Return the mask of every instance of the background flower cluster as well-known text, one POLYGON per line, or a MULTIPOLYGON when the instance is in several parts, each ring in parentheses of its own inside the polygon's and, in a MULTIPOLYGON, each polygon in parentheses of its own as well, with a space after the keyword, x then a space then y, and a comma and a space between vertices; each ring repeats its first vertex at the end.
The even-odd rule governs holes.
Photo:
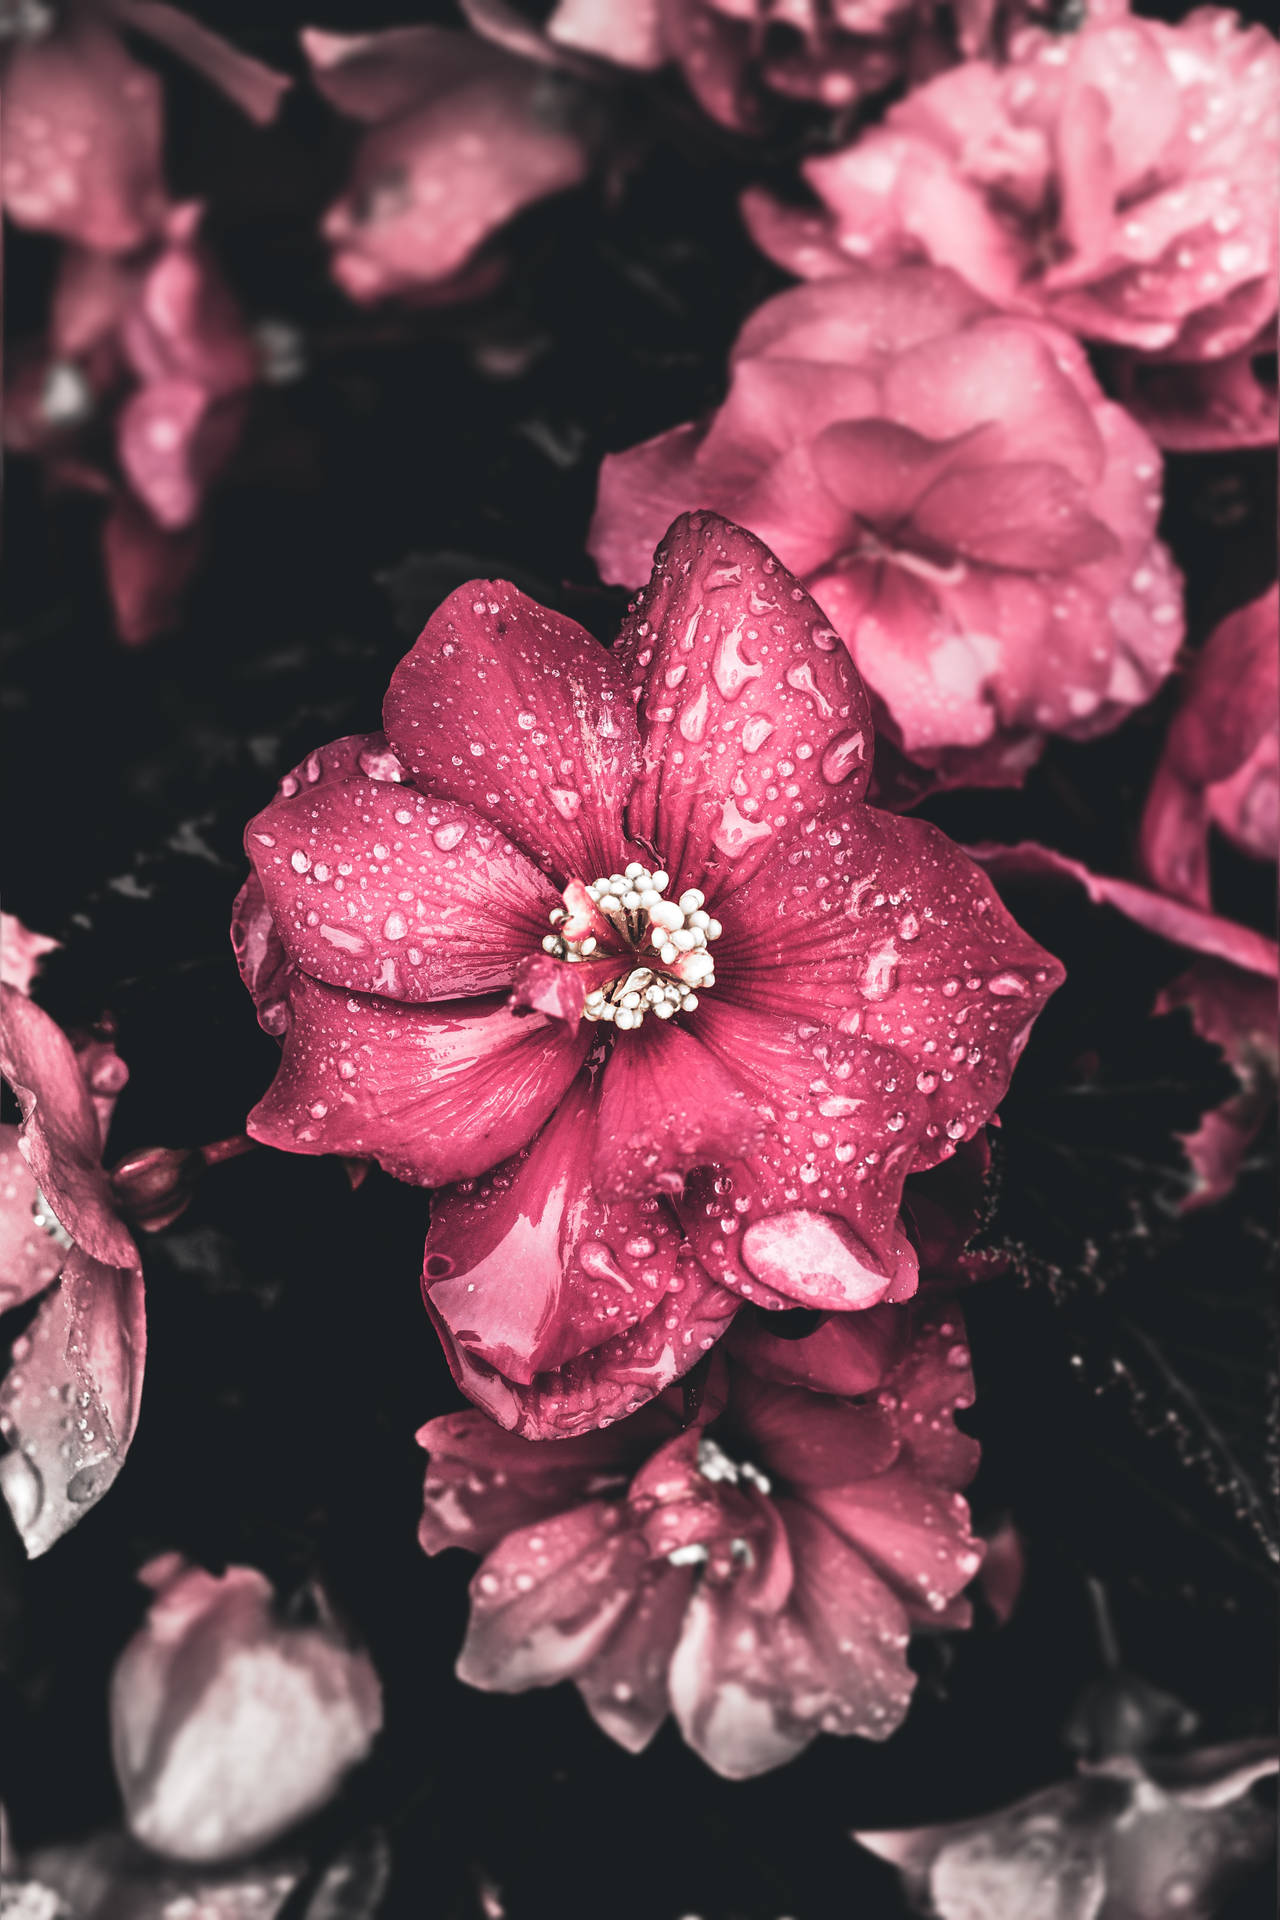
POLYGON ((1276 1078, 1274 895, 1280 787, 1273 481, 1280 45, 1247 16, 1086 6, 467 0, 368 21, 131 0, 65 0, 4 15, 9 812, 4 931, 0 1640, 0 1912, 90 1915, 441 1913, 991 1914, 1263 1913, 1275 1528, 1269 1148, 1276 1078))

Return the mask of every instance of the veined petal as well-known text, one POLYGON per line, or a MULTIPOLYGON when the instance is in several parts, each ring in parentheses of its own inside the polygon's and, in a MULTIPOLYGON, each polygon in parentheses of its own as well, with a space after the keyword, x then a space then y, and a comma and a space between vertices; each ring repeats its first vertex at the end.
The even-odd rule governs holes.
POLYGON ((714 899, 741 884, 797 825, 865 789, 873 742, 869 703, 856 671, 822 613, 754 536, 712 514, 695 513, 676 521, 655 557, 653 576, 628 617, 619 642, 639 694, 645 765, 627 814, 632 832, 656 848, 679 887, 699 886, 714 899))
POLYGON ((352 994, 295 973, 288 983, 290 1018, 277 1077, 246 1123, 253 1138, 286 1151, 371 1157, 395 1177, 425 1186, 472 1178, 520 1149, 553 1111, 576 1073, 590 1039, 584 1022, 575 1030, 536 1014, 518 1015, 501 1002, 439 1002, 428 1008, 352 994))
POLYGON ((643 1453, 644 1441, 628 1423, 540 1447, 504 1431, 479 1412, 469 1410, 441 1416, 426 1423, 415 1436, 428 1457, 419 1543, 430 1555, 455 1545, 483 1554, 514 1529, 604 1495, 613 1487, 622 1494, 636 1457, 643 1453))
POLYGON ((244 839, 287 957, 312 976, 334 986, 411 1003, 486 993, 509 986, 521 959, 538 951, 558 896, 543 875, 497 830, 474 811, 393 783, 356 777, 276 799, 250 823, 244 839))
POLYGON ((639 1196, 656 1190, 679 1193, 688 1170, 738 1155, 761 1132, 761 1114, 730 1064, 713 1055, 694 1032, 654 1019, 613 1046, 605 1068, 597 1111, 591 1175, 603 1193, 639 1196))
POLYGON ((873 1403, 858 1406, 842 1398, 814 1394, 805 1388, 764 1382, 747 1369, 734 1369, 731 1403, 732 1416, 749 1438, 752 1455, 770 1476, 802 1490, 838 1487, 884 1473, 900 1455, 897 1424, 890 1411, 873 1403))
POLYGON ((558 882, 607 874, 630 859, 622 817, 639 764, 639 740, 624 676, 610 653, 575 623, 539 606, 507 582, 476 581, 459 588, 433 613, 414 647, 394 672, 383 710, 387 735, 415 785, 425 792, 473 807, 497 826, 558 882))

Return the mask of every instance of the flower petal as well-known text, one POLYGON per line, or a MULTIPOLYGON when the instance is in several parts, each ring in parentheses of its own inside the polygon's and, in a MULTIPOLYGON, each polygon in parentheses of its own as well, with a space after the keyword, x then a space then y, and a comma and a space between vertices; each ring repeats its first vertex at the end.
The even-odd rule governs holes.
POLYGON ((610 873, 631 858, 623 832, 623 811, 638 769, 640 743, 623 673, 608 652, 577 624, 538 605, 507 582, 476 581, 459 588, 433 613, 414 647, 395 670, 383 709, 388 739, 421 791, 473 807, 499 827, 561 886, 572 876, 587 880, 610 873))
POLYGON ((774 858, 735 896, 734 919, 716 948, 717 991, 749 1008, 830 1022, 876 1046, 894 1048, 909 1062, 933 1109, 915 1165, 932 1165, 989 1118, 1004 1091, 1036 1015, 1063 977, 1061 966, 1018 929, 981 870, 934 827, 862 807, 834 816, 774 858))
POLYGON ((350 994, 295 973, 288 982, 290 1017, 280 1068, 271 1087, 249 1116, 247 1127, 253 1139, 292 1152, 371 1157, 395 1177, 424 1186, 472 1178, 520 1149, 554 1109, 577 1071, 590 1036, 536 1014, 518 1015, 498 1002, 439 1002, 428 1008, 350 994))
POLYGON ((653 1020, 619 1038, 610 1051, 600 1093, 591 1166, 592 1177, 603 1194, 635 1197, 659 1190, 678 1193, 689 1169, 737 1155, 760 1131, 762 1122, 756 1106, 729 1064, 713 1055, 696 1035, 675 1024, 653 1020))
POLYGON ((714 515, 697 512, 676 521, 655 557, 653 576, 628 617, 619 641, 639 694, 645 765, 627 816, 633 833, 654 847, 679 888, 698 885, 713 898, 741 885, 797 824, 861 794, 869 776, 873 739, 867 693, 822 613, 758 539, 714 515))
POLYGON ((960 464, 936 479, 912 512, 913 531, 944 550, 985 564, 1024 572, 1065 571, 1118 553, 1117 536, 1088 510, 1084 486, 1061 467, 1046 461, 1010 461, 1001 466, 973 467, 960 464))
POLYGON ((639 1752, 648 1744, 669 1712, 668 1675, 671 1659, 681 1634, 694 1576, 692 1568, 669 1566, 650 1573, 600 1652, 572 1676, 594 1720, 607 1735, 630 1752, 639 1752))
POLYGON ((783 1338, 772 1331, 768 1318, 750 1313, 741 1313, 727 1337, 726 1349, 733 1358, 761 1378, 785 1386, 804 1387, 815 1393, 854 1397, 879 1388, 902 1355, 908 1332, 908 1317, 894 1305, 887 1304, 856 1313, 831 1313, 813 1332, 802 1338, 783 1338))
POLYGON ((419 1542, 429 1555, 455 1545, 483 1554, 512 1531, 581 1504, 591 1495, 602 1495, 614 1482, 619 1493, 625 1491, 629 1470, 644 1443, 631 1422, 553 1444, 536 1445, 503 1431, 481 1413, 465 1410, 427 1421, 415 1438, 429 1455, 419 1542))
POLYGON ((115 16, 164 46, 197 70, 260 126, 274 119, 282 97, 293 84, 290 79, 243 52, 195 18, 159 0, 111 0, 115 16))
POLYGON ((19 1149, 19 1129, 13 1125, 0 1126, 0 1313, 35 1297, 58 1276, 66 1260, 66 1246, 56 1220, 41 1199, 40 1191, 19 1149))
POLYGON ((393 783, 357 777, 275 800, 249 823, 244 841, 287 956, 312 976, 335 986, 409 1003, 486 993, 509 986, 521 959, 538 951, 559 896, 537 869, 484 819, 467 807, 450 804, 393 783))
POLYGON ((137 1258, 135 1245, 116 1213, 101 1162, 102 1143, 92 1097, 71 1043, 48 1015, 15 989, 0 986, 0 1069, 16 1093, 24 1115, 19 1146, 41 1194, 64 1229, 88 1257, 112 1267, 133 1268, 137 1258))
POLYGON ((31 1558, 45 1552, 109 1490, 122 1466, 137 1423, 146 1350, 145 1309, 141 1268, 107 1266, 74 1247, 58 1281, 25 1333, 22 1359, 0 1387, 0 1421, 13 1449, 0 1460, 0 1489, 31 1558))
POLYGON ((885 1472, 899 1455, 900 1447, 896 1421, 888 1410, 877 1404, 855 1405, 844 1399, 765 1381, 746 1369, 734 1369, 730 1412, 748 1439, 754 1457, 770 1476, 797 1490, 838 1488, 885 1472))
POLYGON ((147 510, 124 493, 116 500, 102 527, 103 558, 117 634, 124 645, 143 645, 180 625, 187 590, 204 554, 201 532, 190 527, 175 531, 159 526, 147 510))

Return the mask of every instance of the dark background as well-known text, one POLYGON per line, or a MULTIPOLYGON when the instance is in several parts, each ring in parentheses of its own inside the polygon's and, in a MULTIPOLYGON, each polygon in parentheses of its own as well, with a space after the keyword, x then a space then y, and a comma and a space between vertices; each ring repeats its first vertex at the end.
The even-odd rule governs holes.
MULTIPOLYGON (((1273 1181, 1263 1140, 1230 1204, 1179 1219, 1186 1173, 1175 1138, 1233 1084, 1182 1014, 1151 1020, 1151 1002, 1187 958, 1073 896, 1018 896, 1018 916, 1069 965, 1069 981, 1040 1022, 1006 1103, 988 1237, 1017 1255, 1010 1275, 968 1292, 984 1463, 972 1497, 981 1524, 1013 1517, 1029 1551, 1028 1585, 1013 1624, 916 1644, 922 1683, 907 1727, 884 1747, 824 1739, 784 1771, 741 1786, 713 1777, 667 1727, 640 1760, 611 1747, 568 1687, 511 1700, 466 1691, 451 1677, 473 1561, 458 1553, 428 1563, 415 1544, 422 1466, 414 1428, 459 1403, 417 1295, 427 1198, 375 1173, 353 1194, 339 1165, 258 1152, 211 1175, 178 1225, 144 1244, 151 1342, 141 1427, 117 1487, 52 1553, 30 1565, 0 1512, 0 1789, 20 1848, 76 1837, 116 1815, 106 1742, 105 1677, 144 1608, 135 1568, 157 1550, 261 1566, 296 1608, 317 1576, 376 1659, 389 1708, 379 1755, 310 1835, 317 1858, 373 1823, 392 1840, 391 1913, 470 1917, 493 1886, 510 1916, 804 1920, 901 1914, 896 1875, 850 1844, 847 1830, 962 1816, 1030 1791, 1068 1769, 1063 1722, 1102 1664, 1085 1581, 1103 1584, 1126 1662, 1191 1705, 1210 1740, 1269 1730, 1273 1717, 1273 1181)), ((588 188, 533 209, 500 238, 511 271, 482 306, 430 312, 354 309, 332 285, 315 222, 341 185, 353 133, 301 85, 273 130, 256 131, 188 71, 156 54, 168 91, 171 192, 209 200, 208 232, 247 311, 301 329, 308 371, 291 385, 259 390, 241 454, 209 505, 210 553, 180 633, 137 653, 114 642, 98 569, 96 502, 46 493, 34 461, 8 462, 3 626, 6 907, 66 944, 44 965, 39 998, 67 1026, 112 1012, 130 1072, 107 1158, 144 1144, 195 1144, 240 1130, 277 1057, 237 980, 225 929, 242 872, 240 832, 283 771, 326 738, 376 725, 387 675, 441 595, 473 574, 501 573, 609 639, 624 598, 601 587, 583 547, 599 459, 719 400, 727 348, 746 312, 784 282, 741 233, 735 196, 750 179, 787 180, 822 128, 798 111, 757 144, 711 128, 672 81, 620 85, 607 111, 621 159, 588 188)), ((1128 872, 1141 802, 1174 697, 1170 689, 1107 742, 1052 747, 1022 794, 948 796, 926 809, 958 838, 1041 838, 1110 872, 1128 872)), ((1272 577, 1275 499, 1270 457, 1171 459, 1165 532, 1188 575, 1191 643, 1272 577)), ((312 17, 292 6, 201 3, 202 18, 294 73, 298 24, 367 30, 425 9, 312 17)), ((57 247, 7 232, 8 327, 16 339, 39 330, 57 247)), ((1221 908, 1270 930, 1274 897, 1265 876, 1216 848, 1221 908)), ((1272 1910, 1260 1883, 1229 1910, 1242 1918, 1272 1910)))

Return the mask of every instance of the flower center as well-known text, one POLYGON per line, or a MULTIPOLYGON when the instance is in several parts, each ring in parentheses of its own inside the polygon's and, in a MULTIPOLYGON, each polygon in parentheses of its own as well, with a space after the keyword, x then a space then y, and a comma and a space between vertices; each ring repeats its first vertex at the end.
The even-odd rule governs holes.
POLYGON ((714 964, 707 945, 721 935, 721 924, 705 911, 704 894, 689 888, 676 899, 665 897, 670 875, 632 861, 623 872, 596 879, 588 885, 573 880, 563 891, 564 905, 551 911, 554 932, 543 939, 543 950, 564 961, 592 964, 600 976, 585 998, 582 1018, 594 1021, 606 1020, 623 1030, 639 1028, 647 1013, 664 1020, 697 1007, 699 991, 714 986, 714 964))

